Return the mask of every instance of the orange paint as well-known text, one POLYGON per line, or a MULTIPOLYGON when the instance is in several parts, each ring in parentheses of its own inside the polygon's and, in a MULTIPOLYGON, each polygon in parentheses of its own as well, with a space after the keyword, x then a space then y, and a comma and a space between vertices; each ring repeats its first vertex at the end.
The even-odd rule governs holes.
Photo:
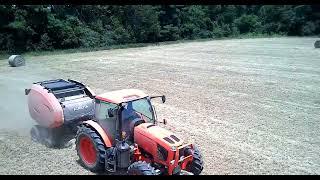
POLYGON ((101 126, 97 123, 91 120, 87 120, 89 121, 84 121, 84 123, 89 125, 96 130, 103 140, 105 145, 107 146, 105 147, 111 147, 112 145, 111 138, 108 137, 108 136, 101 126))

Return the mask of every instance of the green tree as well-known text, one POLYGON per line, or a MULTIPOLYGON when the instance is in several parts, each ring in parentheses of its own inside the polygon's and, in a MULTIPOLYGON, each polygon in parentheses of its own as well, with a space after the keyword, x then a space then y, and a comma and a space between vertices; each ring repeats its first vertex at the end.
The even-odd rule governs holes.
POLYGON ((234 22, 235 24, 238 28, 241 34, 242 33, 255 32, 260 28, 261 24, 260 20, 259 22, 259 17, 255 15, 242 15, 242 16, 236 19, 235 20, 234 22))
POLYGON ((203 38, 212 36, 212 31, 213 25, 208 14, 208 9, 205 7, 197 5, 193 6, 190 6, 182 8, 181 15, 181 27, 180 25, 181 33, 181 37, 183 38, 192 39, 199 38, 203 38))
POLYGON ((274 34, 282 34, 291 36, 299 36, 320 35, 320 5, 160 5, 81 5, 0 5, 0 51, 13 52, 17 53, 36 50, 46 50, 61 49, 85 47, 85 48, 104 47, 116 44, 139 43, 144 43, 164 41, 170 41, 182 39, 193 39, 202 38, 238 36, 245 33, 257 34, 261 33, 274 34))

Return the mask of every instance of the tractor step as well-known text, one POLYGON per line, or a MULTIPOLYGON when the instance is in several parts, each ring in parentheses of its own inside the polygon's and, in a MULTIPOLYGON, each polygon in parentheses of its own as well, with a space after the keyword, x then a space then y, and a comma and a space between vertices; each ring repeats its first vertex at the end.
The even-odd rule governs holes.
POLYGON ((114 161, 108 160, 106 160, 105 165, 105 169, 109 172, 113 173, 116 172, 116 161, 112 160, 114 161))

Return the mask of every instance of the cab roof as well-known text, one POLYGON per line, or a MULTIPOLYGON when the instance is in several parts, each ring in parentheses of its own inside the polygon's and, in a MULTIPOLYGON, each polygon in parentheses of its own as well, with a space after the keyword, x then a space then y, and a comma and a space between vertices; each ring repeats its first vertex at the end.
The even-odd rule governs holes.
POLYGON ((107 92, 96 96, 96 100, 97 99, 108 102, 117 104, 143 98, 149 96, 142 91, 137 89, 121 89, 123 90, 119 90, 107 92))

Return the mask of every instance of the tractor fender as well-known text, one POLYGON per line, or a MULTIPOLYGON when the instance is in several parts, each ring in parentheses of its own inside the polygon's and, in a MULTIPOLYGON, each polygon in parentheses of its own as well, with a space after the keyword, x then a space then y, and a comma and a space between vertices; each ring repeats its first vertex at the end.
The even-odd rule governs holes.
POLYGON ((102 138, 105 145, 105 146, 109 148, 110 147, 112 147, 111 138, 109 138, 107 134, 99 124, 92 120, 87 120, 89 121, 84 121, 83 123, 88 125, 92 127, 101 137, 102 138))

